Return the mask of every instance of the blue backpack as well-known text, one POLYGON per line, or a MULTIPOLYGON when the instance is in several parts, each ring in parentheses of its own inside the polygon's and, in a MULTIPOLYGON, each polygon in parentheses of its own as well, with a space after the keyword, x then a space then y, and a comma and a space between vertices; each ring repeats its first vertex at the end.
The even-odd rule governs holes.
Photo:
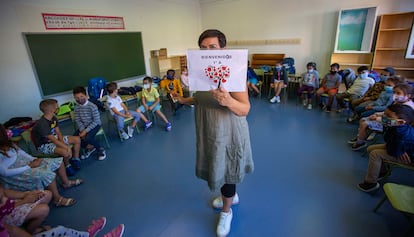
POLYGON ((89 101, 90 101, 96 105, 100 111, 105 111, 105 108, 104 103, 99 100, 101 96, 103 96, 107 94, 106 87, 107 83, 105 79, 100 77, 96 77, 98 78, 93 78, 89 79, 88 84, 88 89, 89 101))
POLYGON ((295 64, 294 66, 295 62, 294 59, 290 57, 286 57, 288 58, 284 58, 281 62, 281 65, 284 66, 288 74, 294 74, 296 73, 295 64))
POLYGON ((107 94, 106 91, 106 87, 107 83, 105 79, 100 77, 95 77, 97 78, 93 78, 89 79, 88 84, 88 94, 91 99, 100 99, 101 95, 101 91, 102 92, 102 96, 107 94))
POLYGON ((381 77, 379 73, 375 71, 371 70, 370 69, 368 76, 373 79, 374 79, 375 82, 377 82, 381 81, 381 77))

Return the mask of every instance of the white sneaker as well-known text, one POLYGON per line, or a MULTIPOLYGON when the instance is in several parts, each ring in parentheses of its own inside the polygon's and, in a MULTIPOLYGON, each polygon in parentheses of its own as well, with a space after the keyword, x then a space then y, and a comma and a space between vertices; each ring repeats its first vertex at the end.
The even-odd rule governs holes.
POLYGON ((312 104, 308 104, 307 109, 310 110, 312 109, 312 104))
POLYGON ((305 99, 301 102, 303 102, 303 106, 306 106, 307 104, 307 99, 305 99))
POLYGON ((277 98, 275 95, 271 100, 270 98, 270 103, 275 103, 277 99, 277 98))
POLYGON ((122 130, 121 137, 124 141, 125 140, 129 139, 129 135, 123 131, 122 130))
POLYGON ((232 214, 232 209, 230 209, 230 211, 226 213, 227 212, 221 212, 219 221, 217 225, 216 233, 218 237, 223 237, 227 236, 231 229, 231 223, 233 215, 232 214))
MULTIPOLYGON (((219 196, 214 199, 213 200, 211 204, 213 208, 218 209, 222 209, 223 205, 223 202, 221 194, 220 196, 219 196)), ((236 193, 233 199, 232 205, 237 205, 239 202, 239 197, 237 193, 236 193)))
POLYGON ((374 139, 376 135, 376 132, 372 131, 374 132, 371 132, 369 136, 367 137, 367 141, 370 141, 374 139))
POLYGON ((101 150, 100 152, 99 150, 98 159, 100 161, 101 161, 105 159, 106 159, 106 151, 105 150, 101 150))
POLYGON ((94 148, 90 150, 86 150, 86 152, 82 155, 81 155, 80 159, 84 160, 85 159, 89 158, 92 153, 95 152, 96 148, 94 148))
POLYGON ((281 96, 277 96, 276 101, 278 103, 280 103, 281 102, 280 97, 281 96))
POLYGON ((132 138, 133 137, 134 129, 130 126, 128 126, 127 129, 128 136, 132 138))

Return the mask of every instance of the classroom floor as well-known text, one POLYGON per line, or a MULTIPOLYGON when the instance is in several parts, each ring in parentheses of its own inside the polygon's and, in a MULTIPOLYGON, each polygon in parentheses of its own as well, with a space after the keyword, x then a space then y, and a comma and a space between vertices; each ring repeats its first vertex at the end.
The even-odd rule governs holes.
MULTIPOLYGON (((346 141, 356 134, 357 125, 345 123, 346 114, 325 113, 317 109, 307 110, 291 95, 280 104, 271 104, 264 98, 251 98, 252 107, 248 117, 255 168, 254 173, 247 175, 243 183, 237 186, 241 204, 233 207, 234 216, 229 237, 275 236, 294 237, 310 236, 325 237, 355 237, 372 236, 381 237, 400 236, 408 226, 407 220, 386 202, 376 214, 372 210, 383 195, 382 189, 373 195, 361 192, 355 186, 363 180, 367 165, 367 157, 362 157, 360 152, 351 151, 346 141)), ((61 191, 64 196, 77 198, 77 203, 72 208, 52 208, 46 223, 54 226, 60 224, 78 229, 86 229, 91 219, 107 216, 107 225, 101 233, 108 231, 121 222, 126 226, 124 237, 188 237, 214 237, 219 212, 210 207, 209 202, 217 193, 210 192, 205 182, 195 177, 195 133, 193 108, 185 107, 174 117, 167 113, 173 124, 173 130, 168 133, 160 123, 128 140, 121 143, 116 136, 112 123, 110 132, 105 122, 104 127, 110 138, 111 148, 107 150, 107 159, 103 161, 91 159, 83 161, 82 169, 75 175, 85 180, 81 186, 61 191)), ((414 173, 397 168, 386 181, 414 185, 414 173)), ((72 124, 68 121, 62 123, 63 130, 69 133, 73 131, 72 124)), ((137 107, 132 103, 131 108, 137 107)))

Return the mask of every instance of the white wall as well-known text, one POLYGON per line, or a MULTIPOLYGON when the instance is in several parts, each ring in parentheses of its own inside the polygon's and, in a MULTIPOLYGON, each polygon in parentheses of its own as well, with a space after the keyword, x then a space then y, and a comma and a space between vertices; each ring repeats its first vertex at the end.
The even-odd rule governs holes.
MULTIPOLYGON (((120 1, 102 0, 75 0, 69 1, 39 0, 35 1, 27 0, 0 0, 0 27, 3 31, 0 35, 0 122, 6 122, 10 117, 24 116, 39 117, 40 113, 38 105, 42 98, 23 37, 21 32, 46 32, 41 15, 43 12, 52 13, 81 14, 124 17, 126 31, 142 31, 143 42, 146 64, 146 71, 150 74, 149 62, 150 50, 162 48, 168 48, 168 55, 184 55, 187 47, 197 47, 197 38, 201 30, 200 6, 197 0, 124 0, 120 1)), ((61 104, 73 98, 71 93, 55 97, 61 104)), ((121 86, 134 83, 130 81, 121 83, 121 86)))
MULTIPOLYGON (((198 0, 75 0, 67 1, 45 0, 0 0, 0 26, 2 30, 0 37, 0 122, 4 122, 11 117, 22 116, 31 116, 35 118, 39 116, 38 104, 42 98, 23 38, 22 32, 46 32, 41 16, 41 12, 75 14, 85 14, 124 17, 126 31, 141 31, 143 36, 143 45, 147 64, 146 71, 150 73, 149 62, 149 56, 150 50, 166 47, 169 55, 180 55, 185 54, 186 49, 197 47, 197 39, 201 31, 207 28, 216 28, 222 30, 229 40, 239 40, 297 38, 301 38, 301 44, 293 45, 249 46, 250 53, 266 52, 264 53, 281 52, 289 56, 295 58, 298 71, 302 71, 307 61, 311 60, 317 62, 321 73, 327 70, 335 40, 338 13, 340 9, 377 6, 379 15, 385 13, 414 11, 414 2, 410 0, 288 0, 258 0, 254 1, 246 0, 201 0, 199 5, 198 0)), ((71 94, 56 97, 61 104, 72 98, 71 94)))
POLYGON ((330 62, 330 56, 334 48, 339 10, 343 9, 358 8, 377 6, 377 15, 394 12, 405 12, 414 11, 414 0, 349 0, 345 1, 341 0, 259 0, 255 1, 247 0, 201 0, 202 28, 217 28, 223 31, 229 40, 251 40, 297 38, 301 38, 301 43, 292 45, 276 45, 238 46, 250 49, 248 54, 257 53, 285 53, 287 57, 294 57, 298 73, 304 71, 307 61, 315 61, 322 76, 328 70, 330 62))

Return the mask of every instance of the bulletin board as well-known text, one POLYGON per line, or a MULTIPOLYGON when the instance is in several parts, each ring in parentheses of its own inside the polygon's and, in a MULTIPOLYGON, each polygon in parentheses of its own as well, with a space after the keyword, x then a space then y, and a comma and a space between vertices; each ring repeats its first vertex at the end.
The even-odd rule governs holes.
POLYGON ((116 81, 140 76, 146 74, 141 32, 117 32, 115 33, 24 33, 24 35, 42 96, 48 96, 65 93, 72 90, 75 86, 87 86, 88 80, 95 77, 102 77, 109 81, 116 81))

